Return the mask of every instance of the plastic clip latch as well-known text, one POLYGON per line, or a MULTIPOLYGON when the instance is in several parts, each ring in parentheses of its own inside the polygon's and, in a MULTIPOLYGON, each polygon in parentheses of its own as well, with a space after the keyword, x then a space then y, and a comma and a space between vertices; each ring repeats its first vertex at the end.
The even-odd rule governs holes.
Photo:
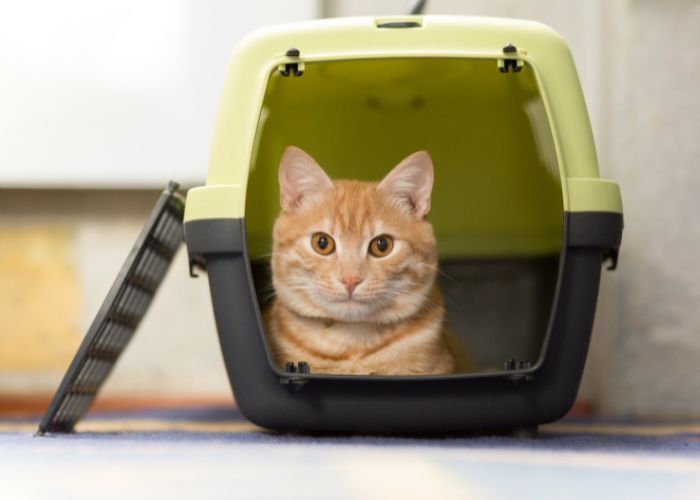
MULTIPOLYGON (((498 59, 498 66, 501 73, 508 73, 511 69, 513 73, 521 72, 523 65, 523 61, 519 59, 513 57, 498 59)), ((510 43, 509 43, 501 49, 505 55, 513 56, 517 55, 518 50, 517 47, 510 43)))
MULTIPOLYGON (((287 77, 291 75, 298 77, 302 75, 304 71, 304 66, 303 62, 295 62, 297 61, 283 64, 278 67, 279 71, 282 76, 287 77)), ((299 49, 295 48, 291 48, 284 54, 288 57, 293 58, 297 58, 301 55, 299 49)))
POLYGON ((603 261, 609 261, 609 266, 605 269, 609 270, 613 270, 617 269, 619 253, 619 248, 610 248, 605 250, 603 254, 603 261))
POLYGON ((206 271, 207 267, 206 266, 206 260, 203 256, 195 254, 190 254, 188 258, 189 262, 189 273, 190 277, 195 278, 199 277, 195 270, 198 268, 202 271, 206 271))
MULTIPOLYGON (((527 360, 516 360, 512 358, 508 358, 504 363, 504 371, 515 371, 526 370, 530 369, 532 365, 531 361, 527 360)), ((534 379, 534 375, 531 373, 512 373, 514 374, 509 374, 505 377, 512 381, 530 381, 534 379)))
MULTIPOLYGON (((283 369, 285 374, 296 374, 301 375, 310 374, 310 368, 307 362, 299 361, 297 365, 292 362, 286 362, 283 369)), ((284 385, 291 385, 296 390, 298 390, 310 381, 308 378, 301 376, 286 376, 280 378, 280 383, 284 385)))

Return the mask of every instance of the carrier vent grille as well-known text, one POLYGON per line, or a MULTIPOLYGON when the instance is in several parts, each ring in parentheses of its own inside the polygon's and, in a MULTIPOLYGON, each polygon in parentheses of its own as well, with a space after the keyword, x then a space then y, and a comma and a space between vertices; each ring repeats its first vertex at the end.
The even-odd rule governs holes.
POLYGON ((87 333, 39 426, 38 434, 49 432, 71 432, 78 421, 86 414, 96 395, 143 318, 175 255, 183 240, 182 224, 184 211, 184 201, 176 192, 178 185, 172 181, 167 190, 162 193, 87 333))

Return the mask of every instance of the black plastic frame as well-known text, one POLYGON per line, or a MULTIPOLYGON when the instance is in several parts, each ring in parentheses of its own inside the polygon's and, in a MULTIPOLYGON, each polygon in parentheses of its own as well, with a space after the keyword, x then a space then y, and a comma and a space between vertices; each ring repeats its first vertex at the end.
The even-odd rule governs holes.
POLYGON ((243 219, 217 219, 192 221, 185 224, 185 234, 191 261, 206 261, 216 322, 227 371, 238 407, 249 420, 260 426, 283 431, 313 432, 408 433, 441 434, 452 432, 496 431, 535 426, 559 419, 571 408, 576 396, 587 353, 596 305, 602 260, 613 253, 617 256, 622 230, 622 214, 609 212, 564 213, 564 233, 559 275, 548 328, 539 361, 529 369, 493 373, 461 374, 442 376, 359 376, 283 373, 274 367, 268 350, 245 242, 245 223, 243 219))

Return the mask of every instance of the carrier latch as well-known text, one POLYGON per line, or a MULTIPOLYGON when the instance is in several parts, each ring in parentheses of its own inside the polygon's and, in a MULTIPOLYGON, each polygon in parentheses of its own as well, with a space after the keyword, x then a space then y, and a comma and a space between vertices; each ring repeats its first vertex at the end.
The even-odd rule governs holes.
MULTIPOLYGON (((300 61, 295 61, 282 64, 278 65, 278 70, 282 76, 287 77, 291 75, 298 77, 302 75, 304 71, 304 63, 300 61)), ((285 54, 287 57, 297 59, 300 55, 300 51, 296 48, 290 48, 285 54)))
POLYGON ((607 270, 613 270, 617 269, 619 253, 619 248, 610 248, 603 251, 602 258, 603 262, 607 261, 609 262, 607 270))
POLYGON ((601 212, 589 211, 587 212, 571 212, 568 216, 568 245, 572 247, 595 248, 601 249, 603 262, 609 261, 608 271, 616 269, 624 224, 623 215, 617 212, 601 212))
MULTIPOLYGON (((285 374, 296 374, 301 375, 310 374, 310 368, 307 362, 299 361, 297 365, 292 362, 285 363, 283 370, 285 374)), ((286 376, 280 378, 280 383, 284 385, 291 385, 295 390, 299 390, 303 386, 310 380, 302 376, 286 376)))
MULTIPOLYGON (((504 371, 508 372, 511 371, 518 371, 531 369, 532 365, 531 361, 525 360, 516 360, 512 358, 507 358, 504 363, 504 371)), ((531 373, 524 373, 520 372, 507 375, 506 378, 513 381, 529 381, 534 380, 534 375, 531 373)))
POLYGON ((195 278, 199 277, 196 271, 198 269, 202 271, 206 271, 206 260, 204 256, 196 254, 191 254, 188 256, 189 268, 189 273, 190 277, 195 278))
POLYGON ((498 59, 497 63, 499 70, 503 73, 508 73, 510 69, 513 72, 520 72, 524 64, 523 60, 517 58, 518 52, 517 47, 510 43, 509 43, 501 49, 506 57, 498 59))

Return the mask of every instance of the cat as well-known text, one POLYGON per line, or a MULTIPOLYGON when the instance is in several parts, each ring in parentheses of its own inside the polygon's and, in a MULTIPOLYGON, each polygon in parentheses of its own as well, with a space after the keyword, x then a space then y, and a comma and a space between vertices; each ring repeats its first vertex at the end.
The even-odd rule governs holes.
POLYGON ((272 304, 264 313, 265 329, 275 363, 282 368, 286 362, 307 361, 312 373, 374 375, 418 375, 453 373, 455 365, 444 329, 445 312, 442 297, 436 283, 437 261, 436 242, 431 224, 424 218, 429 211, 434 176, 432 161, 427 151, 419 151, 405 158, 380 183, 349 180, 331 180, 314 159, 301 149, 289 145, 282 155, 279 167, 279 180, 281 212, 274 224, 271 266, 275 294, 272 304))

